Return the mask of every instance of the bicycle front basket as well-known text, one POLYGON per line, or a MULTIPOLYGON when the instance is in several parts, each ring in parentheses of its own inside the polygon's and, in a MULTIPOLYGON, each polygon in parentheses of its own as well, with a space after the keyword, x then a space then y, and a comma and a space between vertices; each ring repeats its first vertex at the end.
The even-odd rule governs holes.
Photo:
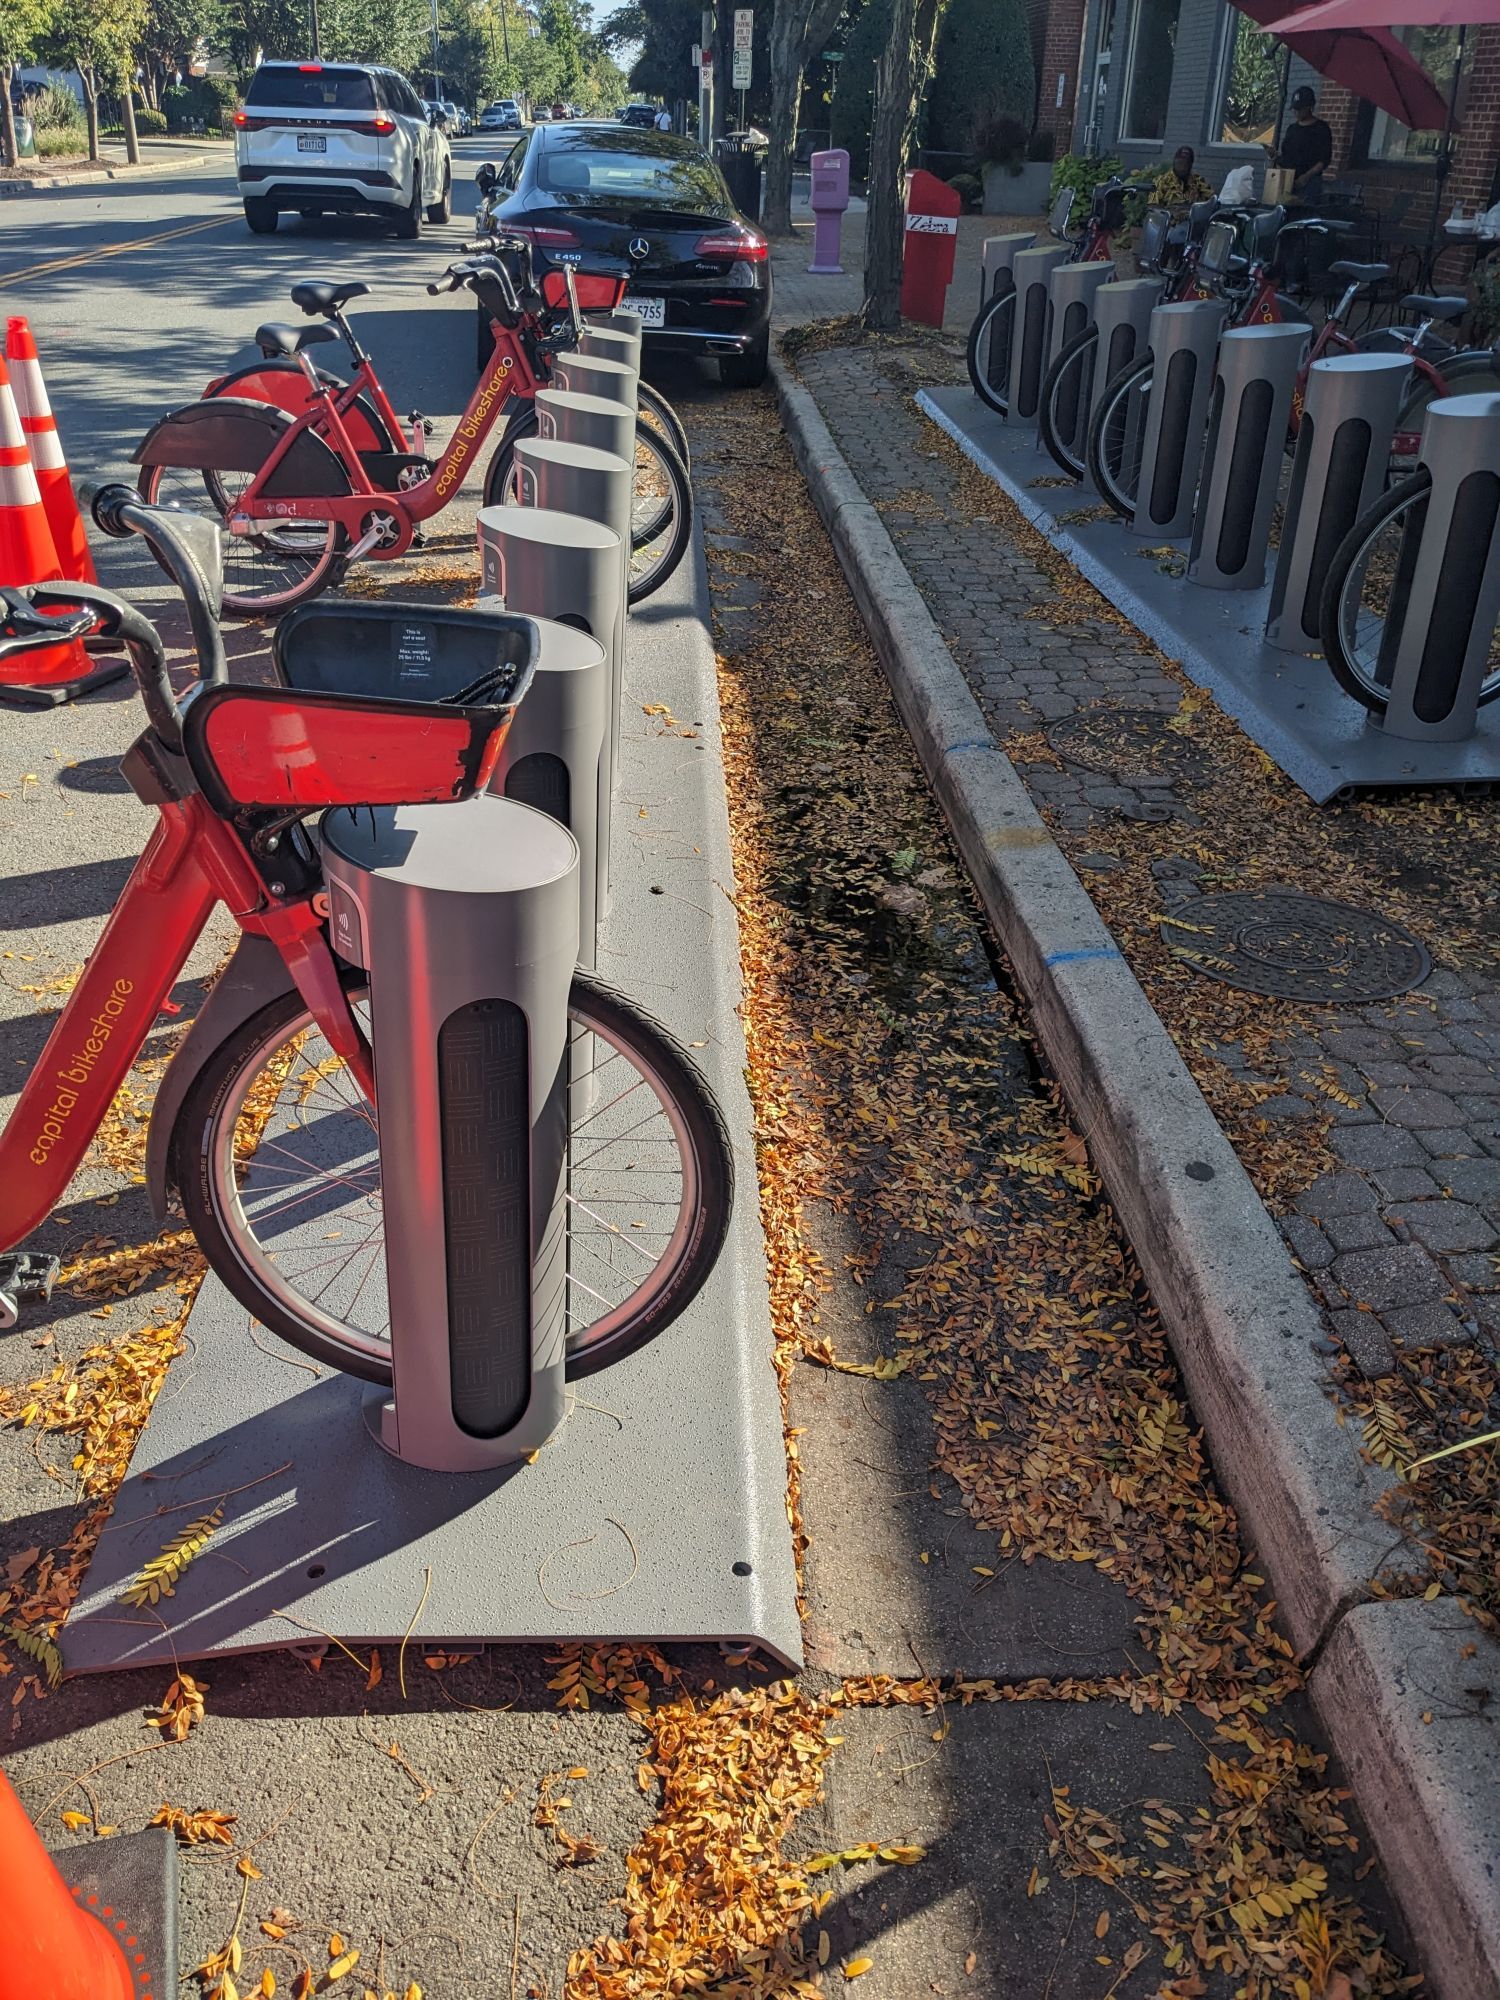
MULTIPOLYGON (((620 304, 625 295, 628 281, 625 277, 573 270, 571 274, 577 306, 580 311, 612 310, 620 304)), ((549 310, 563 311, 568 305, 567 273, 559 268, 544 273, 542 284, 543 297, 549 310)))
POLYGON ((489 781, 515 709, 534 673, 540 637, 532 620, 416 605, 353 603, 302 606, 281 622, 272 651, 282 687, 217 686, 200 689, 184 706, 184 749, 204 797, 220 813, 253 810, 309 811, 332 805, 415 804, 465 800, 489 781))

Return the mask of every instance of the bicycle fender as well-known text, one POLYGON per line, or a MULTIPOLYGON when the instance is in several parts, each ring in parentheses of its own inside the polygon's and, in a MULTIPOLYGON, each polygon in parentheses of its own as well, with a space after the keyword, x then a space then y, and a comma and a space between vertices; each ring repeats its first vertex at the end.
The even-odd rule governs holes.
MULTIPOLYGON (((307 407, 311 394, 305 376, 294 361, 267 357, 216 379, 204 391, 204 399, 240 398, 260 402, 296 417, 307 407)), ((342 417, 352 444, 359 453, 374 451, 405 452, 407 439, 392 437, 370 399, 361 392, 342 417)), ((320 382, 338 392, 346 386, 341 378, 327 371, 317 370, 320 382)))
MULTIPOLYGON (((185 406, 157 421, 135 453, 133 462, 200 470, 256 472, 293 421, 284 411, 252 399, 223 396, 185 406)), ((267 497, 336 497, 349 493, 348 475, 336 454, 310 430, 299 435, 264 488, 267 497)))
POLYGON ((279 951, 268 939, 244 934, 165 1072, 154 1103, 148 1132, 145 1167, 148 1193, 156 1218, 164 1219, 174 1190, 171 1168, 171 1138, 182 1104, 211 1053, 263 1006, 292 989, 293 982, 279 951))

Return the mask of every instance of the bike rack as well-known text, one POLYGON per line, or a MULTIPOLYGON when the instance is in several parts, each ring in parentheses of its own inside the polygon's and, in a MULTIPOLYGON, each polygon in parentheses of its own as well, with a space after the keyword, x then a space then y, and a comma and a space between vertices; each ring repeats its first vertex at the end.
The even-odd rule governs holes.
POLYGON ((1153 278, 1105 281, 1094 295, 1094 317, 1099 333, 1093 371, 1090 414, 1092 418, 1110 381, 1148 345, 1151 314, 1160 298, 1160 282, 1153 278))
MULTIPOLYGON (((1095 302, 1104 284, 1113 278, 1113 262, 1097 262, 1059 265, 1051 274, 1047 340, 1044 372, 1049 371, 1061 350, 1094 321, 1095 302)), ((1090 405, 1092 358, 1074 376, 1067 404, 1060 414, 1062 440, 1078 448, 1084 442, 1090 405)))
POLYGON ((628 461, 634 457, 636 418, 626 404, 609 398, 550 387, 538 391, 534 400, 538 422, 537 435, 605 451, 628 461))
POLYGON ((379 1077, 382 1183, 402 1196, 383 1205, 387 1294, 392 1330, 392 1394, 372 1389, 365 1401, 366 1422, 381 1445, 408 1464, 442 1472, 482 1471, 524 1460, 548 1441, 564 1416, 566 1314, 567 998, 579 946, 579 847, 559 822, 514 800, 483 794, 465 804, 335 811, 324 816, 320 840, 339 954, 369 971, 374 1060, 379 1077))
POLYGON ((639 374, 641 361, 641 337, 638 331, 633 335, 625 330, 585 323, 578 343, 577 352, 586 357, 611 360, 632 368, 639 374))
POLYGON ((1150 316, 1149 341, 1154 359, 1152 386, 1145 411, 1140 483, 1131 531, 1138 535, 1172 539, 1186 536, 1193 522, 1213 378, 1215 352, 1226 307, 1220 300, 1159 304, 1150 316))
POLYGON ((1020 250, 1011 265, 1018 300, 1012 322, 1007 420, 1011 422, 1035 421, 1046 360, 1050 306, 1049 289, 1053 271, 1069 261, 1070 253, 1065 246, 1048 246, 1020 250))
POLYGON ((579 352, 566 352, 556 356, 553 365, 553 387, 625 403, 634 415, 638 407, 638 369, 626 363, 579 352))
POLYGON ((1331 557, 1355 521, 1378 499, 1385 481, 1390 449, 1410 371, 1407 355, 1359 354, 1319 360, 1310 369, 1265 632, 1268 645, 1312 658, 1320 656, 1319 603, 1331 557))
POLYGON ((1006 293, 1015 289, 1013 266, 1015 255, 1035 245, 1035 231, 998 234, 986 238, 982 245, 979 304, 981 308, 997 293, 1006 293))
POLYGON ((477 529, 484 589, 481 608, 501 605, 536 619, 544 641, 534 685, 511 727, 491 789, 548 812, 568 826, 581 847, 580 963, 591 970, 596 964, 596 932, 608 894, 616 705, 612 639, 618 618, 619 573, 618 536, 601 524, 535 507, 500 507, 481 510, 477 529))
POLYGON ((1500 610, 1500 394, 1457 395, 1432 402, 1425 415, 1419 458, 1432 477, 1431 494, 1424 508, 1408 515, 1398 566, 1398 586, 1405 601, 1401 622, 1387 625, 1379 663, 1379 675, 1391 688, 1382 726, 1386 734, 1421 741, 1462 741, 1474 733, 1479 688, 1487 674, 1490 648, 1500 610))
POLYGON ((1199 505, 1194 523, 1187 578, 1196 584, 1222 590, 1253 590, 1262 586, 1271 519, 1279 488, 1284 444, 1297 376, 1309 331, 1301 325, 1257 325, 1225 331, 1220 341, 1199 505))

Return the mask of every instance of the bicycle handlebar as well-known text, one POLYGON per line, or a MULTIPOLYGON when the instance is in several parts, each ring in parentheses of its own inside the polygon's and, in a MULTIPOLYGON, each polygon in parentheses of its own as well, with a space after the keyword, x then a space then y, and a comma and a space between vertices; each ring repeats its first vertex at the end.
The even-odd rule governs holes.
MULTIPOLYGON (((125 482, 81 482, 80 497, 103 532, 117 539, 139 534, 146 541, 178 589, 187 610, 201 679, 209 683, 227 682, 228 673, 219 622, 222 606, 223 566, 221 531, 217 523, 176 508, 147 503, 135 488, 125 482)), ((152 700, 142 683, 142 692, 149 710, 152 700)))

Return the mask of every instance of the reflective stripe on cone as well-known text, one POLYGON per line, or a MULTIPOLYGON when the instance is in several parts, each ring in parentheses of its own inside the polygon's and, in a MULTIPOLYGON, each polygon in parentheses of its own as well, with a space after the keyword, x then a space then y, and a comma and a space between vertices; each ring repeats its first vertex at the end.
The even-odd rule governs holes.
MULTIPOLYGON (((63 572, 55 549, 6 365, 0 360, 0 584, 13 588, 62 578, 63 572)), ((80 642, 72 641, 0 662, 0 682, 23 686, 40 686, 83 678, 91 672, 91 663, 80 642)))
POLYGON ((59 431, 46 390, 35 343, 27 319, 18 316, 8 319, 5 356, 25 438, 29 448, 54 547, 63 575, 72 581, 98 581, 64 455, 59 431))

